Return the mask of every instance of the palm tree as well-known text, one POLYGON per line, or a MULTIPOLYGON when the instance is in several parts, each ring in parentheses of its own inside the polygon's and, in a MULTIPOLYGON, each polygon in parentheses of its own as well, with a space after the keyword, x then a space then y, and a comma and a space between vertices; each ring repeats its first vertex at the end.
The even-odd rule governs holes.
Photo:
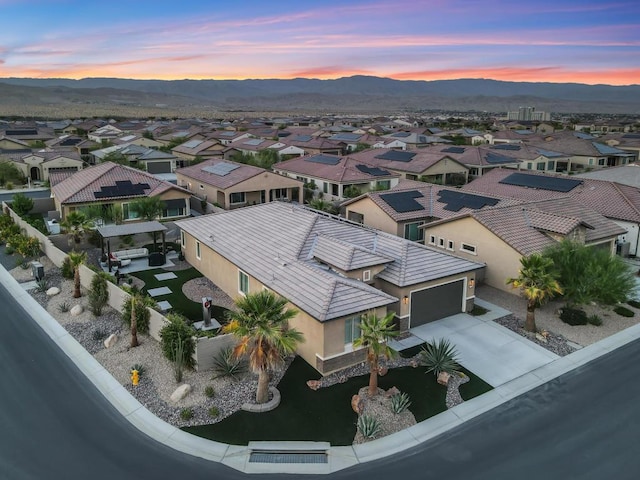
POLYGON ((74 272, 74 290, 73 297, 77 298, 81 297, 80 270, 80 266, 86 262, 87 258, 87 252, 81 252, 71 251, 68 255, 69 260, 74 272))
POLYGON ((553 260, 538 253, 535 253, 520 259, 521 266, 518 278, 511 278, 507 279, 506 283, 514 288, 520 288, 527 301, 527 309, 525 325, 525 330, 532 332, 536 332, 535 313, 535 309, 551 298, 556 294, 562 294, 562 289, 553 270, 554 264, 553 260))
POLYGON ((74 211, 66 215, 65 219, 59 223, 60 225, 69 236, 69 244, 73 243, 77 244, 80 243, 86 231, 93 227, 93 222, 86 217, 82 212, 74 211))
POLYGON ((287 300, 277 296, 266 289, 257 293, 245 295, 236 300, 237 311, 230 311, 228 315, 230 322, 222 329, 226 333, 230 333, 239 338, 239 342, 234 349, 234 356, 240 357, 246 354, 249 359, 249 364, 254 373, 258 373, 258 385, 256 395, 256 404, 265 403, 268 399, 268 388, 270 377, 269 370, 282 363, 284 356, 294 353, 298 343, 303 341, 302 333, 289 327, 288 321, 297 315, 298 311, 291 309, 286 309, 287 300))
POLYGON ((383 356, 388 359, 394 356, 397 352, 386 344, 388 340, 398 335, 398 331, 394 329, 393 320, 396 312, 388 312, 386 316, 382 317, 377 316, 373 313, 363 315, 359 326, 361 331, 361 336, 353 341, 353 347, 363 347, 367 348, 367 362, 369 363, 370 371, 369 388, 368 392, 371 397, 377 395, 378 387, 378 365, 379 357, 383 356))

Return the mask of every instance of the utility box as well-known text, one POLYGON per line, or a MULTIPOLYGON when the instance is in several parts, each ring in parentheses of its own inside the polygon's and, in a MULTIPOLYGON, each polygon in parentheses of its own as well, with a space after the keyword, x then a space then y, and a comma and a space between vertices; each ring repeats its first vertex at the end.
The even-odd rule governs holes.
POLYGON ((44 269, 43 265, 39 262, 32 262, 31 266, 32 268, 32 275, 36 281, 42 280, 44 277, 44 269))

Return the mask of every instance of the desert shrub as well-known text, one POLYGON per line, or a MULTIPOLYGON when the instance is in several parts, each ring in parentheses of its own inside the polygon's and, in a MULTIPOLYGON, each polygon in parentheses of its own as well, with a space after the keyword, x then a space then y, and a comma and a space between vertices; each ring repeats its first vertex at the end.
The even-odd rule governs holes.
POLYGON ((437 377, 441 372, 454 373, 460 367, 457 357, 458 355, 453 345, 446 339, 440 339, 438 342, 428 343, 424 346, 419 354, 419 359, 422 365, 428 368, 425 373, 433 372, 437 377))
POLYGON ((473 309, 469 312, 472 316, 480 316, 486 314, 489 310, 485 308, 478 305, 474 305, 473 309))
POLYGON ((187 408, 183 408, 180 412, 180 418, 185 421, 187 421, 193 418, 193 409, 188 407, 187 408))
POLYGON ((64 313, 69 312, 70 308, 71 308, 68 302, 62 302, 62 303, 58 305, 58 308, 59 312, 64 313))
POLYGON ((208 413, 210 417, 214 418, 218 416, 219 416, 219 411, 218 407, 214 406, 213 406, 208 409, 208 413))
POLYGON ((97 328, 93 330, 92 335, 92 339, 97 342, 99 342, 103 340, 107 337, 107 333, 104 329, 100 328, 97 328))
POLYGON ((640 301, 633 299, 627 302, 631 307, 636 308, 640 308, 640 301))
POLYGON ((586 312, 580 309, 571 307, 565 307, 561 309, 560 318, 563 322, 573 326, 584 325, 588 324, 588 318, 586 312))
POLYGON ((357 429, 365 438, 372 439, 381 432, 381 427, 377 419, 373 417, 367 415, 363 415, 358 418, 357 423, 357 429))
POLYGON ((35 290, 42 293, 47 291, 49 287, 48 281, 46 278, 42 278, 36 282, 36 286, 35 290))
POLYGON ((11 182, 6 182, 5 187, 6 190, 13 190, 14 186, 15 185, 11 182))
POLYGON ((89 295, 89 307, 94 316, 100 316, 109 299, 109 294, 106 276, 107 274, 100 272, 94 275, 91 281, 89 295))
POLYGON ((601 318, 598 315, 594 314, 589 316, 588 315, 587 322, 590 324, 596 326, 601 326, 603 322, 601 318))
POLYGON ((391 403, 391 409, 394 414, 399 414, 405 411, 411 404, 410 398, 407 393, 399 393, 394 395, 390 397, 391 403))
POLYGON ((617 305, 613 310, 615 312, 619 315, 630 318, 634 316, 635 314, 633 311, 621 305, 617 305))
POLYGON ((186 367, 193 368, 194 362, 192 356, 195 350, 195 344, 193 338, 194 329, 186 323, 184 317, 174 313, 167 315, 169 323, 164 326, 160 332, 162 350, 165 357, 172 362, 176 362, 176 355, 180 356, 186 367))
POLYGON ((16 193, 12 198, 11 206, 15 213, 21 217, 29 213, 33 208, 34 204, 33 200, 22 193, 16 193))
POLYGON ((61 267, 61 273, 64 279, 73 279, 74 277, 74 269, 68 256, 66 256, 63 261, 63 263, 61 267))
POLYGON ((216 353, 213 359, 213 370, 216 377, 229 377, 236 379, 247 371, 247 361, 243 358, 239 358, 235 356, 232 347, 228 347, 220 350, 216 353))
POLYGON ((213 387, 214 386, 209 385, 205 387, 204 392, 205 396, 209 398, 213 398, 215 395, 215 391, 213 387))
POLYGON ((135 369, 138 373, 140 379, 141 378, 145 372, 145 368, 142 364, 138 363, 137 363, 130 367, 130 373, 132 374, 135 369))
MULTIPOLYGON (((137 299, 135 303, 136 313, 136 321, 137 331, 143 333, 147 333, 149 329, 150 313, 148 308, 154 308, 157 306, 157 302, 152 298, 148 296, 137 296, 137 299)), ((138 294, 135 293, 123 303, 122 318, 123 322, 129 327, 131 326, 131 305, 133 296, 138 294)), ((129 288, 128 291, 132 291, 129 288)))

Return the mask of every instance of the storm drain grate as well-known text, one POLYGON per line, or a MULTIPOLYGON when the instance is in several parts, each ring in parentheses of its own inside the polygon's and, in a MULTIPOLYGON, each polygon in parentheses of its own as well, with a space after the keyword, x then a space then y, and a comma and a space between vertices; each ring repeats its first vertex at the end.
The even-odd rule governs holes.
POLYGON ((251 451, 249 459, 249 463, 261 463, 284 464, 315 464, 328 463, 328 456, 326 452, 312 451, 251 451))

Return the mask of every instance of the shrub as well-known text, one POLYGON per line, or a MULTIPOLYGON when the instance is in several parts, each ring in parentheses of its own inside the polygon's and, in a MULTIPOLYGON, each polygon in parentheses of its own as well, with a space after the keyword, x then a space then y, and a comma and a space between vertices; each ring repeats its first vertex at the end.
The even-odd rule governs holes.
POLYGON ((640 308, 640 301, 633 299, 627 302, 631 307, 636 308, 640 308))
POLYGON ((63 263, 61 267, 61 273, 64 279, 73 279, 74 277, 74 269, 68 256, 66 256, 63 261, 63 263))
MULTIPOLYGON (((141 333, 147 333, 149 329, 150 314, 148 307, 154 308, 158 305, 151 297, 147 296, 139 297, 135 303, 136 313, 136 321, 137 331, 141 333)), ((122 320, 129 328, 131 325, 131 309, 132 299, 135 293, 123 303, 122 320)))
POLYGON ((27 270, 30 266, 30 262, 24 258, 20 258, 22 259, 17 259, 16 264, 16 266, 18 266, 23 270, 27 270))
POLYGON ((97 328, 93 330, 92 335, 92 339, 97 342, 101 341, 107 337, 107 332, 101 328, 97 328))
POLYGON ((13 190, 14 186, 15 185, 11 182, 6 182, 5 187, 6 190, 13 190))
POLYGON ((635 314, 633 311, 621 305, 617 305, 613 310, 618 314, 624 317, 628 317, 629 318, 634 316, 635 314))
POLYGON ((480 316, 486 314, 489 310, 485 308, 478 305, 474 305, 473 309, 469 312, 472 316, 480 316))
POLYGON ((69 312, 70 308, 71 308, 68 302, 62 302, 62 303, 58 305, 58 308, 59 312, 64 313, 69 312))
POLYGON ((204 392, 205 396, 209 398, 213 398, 215 396, 215 392, 214 388, 210 385, 209 385, 205 387, 204 392))
POLYGON ((399 393, 394 395, 390 397, 391 403, 391 409, 394 414, 399 414, 405 411, 411 404, 408 394, 404 393, 399 393))
POLYGON ((142 364, 136 363, 130 368, 130 372, 131 374, 134 370, 138 370, 137 371, 140 379, 142 377, 145 372, 145 368, 142 364))
POLYGON ((426 373, 433 372, 436 377, 442 372, 453 373, 460 367, 457 358, 457 353, 454 346, 446 339, 441 339, 435 343, 427 343, 422 349, 419 355, 420 360, 422 365, 427 367, 426 373))
POLYGON ((32 199, 21 193, 16 193, 12 198, 11 206, 15 213, 22 217, 27 214, 33 209, 34 203, 32 199))
POLYGON ((213 406, 208 409, 208 413, 210 417, 214 418, 218 416, 219 416, 219 411, 218 407, 214 406, 213 406))
POLYGON ((584 325, 588 324, 588 318, 586 312, 580 309, 569 307, 565 307, 561 309, 560 318, 563 322, 573 326, 584 325))
POLYGON ((41 280, 36 281, 36 286, 35 290, 38 292, 45 292, 49 289, 48 280, 45 278, 39 279, 41 280))
POLYGON ((365 438, 372 439, 381 432, 381 427, 377 419, 373 417, 367 415, 363 415, 358 418, 357 423, 357 428, 360 432, 365 438))
POLYGON ((590 324, 596 326, 601 326, 603 322, 601 318, 598 315, 594 314, 589 316, 588 315, 587 322, 590 324))
POLYGON ((221 377, 230 377, 235 380, 236 379, 247 371, 247 363, 245 359, 236 357, 234 354, 232 347, 228 347, 217 352, 213 359, 213 369, 215 376, 214 378, 221 377))
POLYGON ((188 408, 183 408, 180 412, 180 416, 182 420, 187 421, 193 418, 193 412, 192 408, 186 407, 188 408))
POLYGON ((175 362, 177 353, 179 353, 184 365, 189 368, 193 367, 194 363, 192 356, 195 350, 195 344, 192 337, 194 332, 193 328, 187 324, 182 316, 171 312, 166 318, 170 321, 160 330, 161 344, 162 350, 165 357, 172 362, 175 362), (176 352, 179 346, 181 346, 181 352, 176 352))
POLYGON ((100 272, 94 275, 91 281, 89 295, 89 307, 94 316, 100 316, 109 299, 109 294, 106 276, 107 274, 100 272))
POLYGON ((182 339, 178 338, 177 342, 173 346, 174 357, 173 364, 174 377, 177 383, 181 382, 183 378, 184 367, 185 363, 184 356, 184 348, 182 339))

